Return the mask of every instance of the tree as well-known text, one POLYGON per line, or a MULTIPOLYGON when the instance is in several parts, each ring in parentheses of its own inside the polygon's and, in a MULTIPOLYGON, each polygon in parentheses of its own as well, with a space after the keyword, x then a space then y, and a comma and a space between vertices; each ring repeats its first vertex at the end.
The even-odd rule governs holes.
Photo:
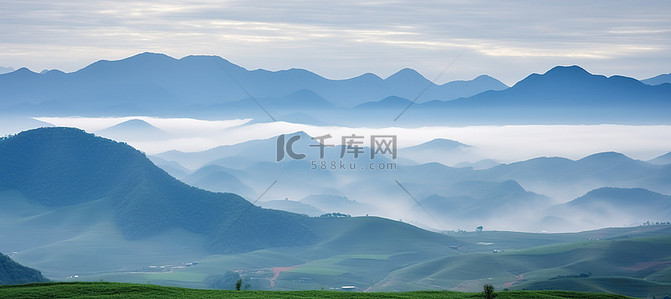
POLYGON ((494 286, 490 284, 485 284, 483 287, 483 294, 486 299, 492 299, 496 297, 498 295, 494 293, 494 286))
POLYGON ((237 291, 240 291, 242 284, 242 280, 240 277, 236 282, 235 287, 237 291))

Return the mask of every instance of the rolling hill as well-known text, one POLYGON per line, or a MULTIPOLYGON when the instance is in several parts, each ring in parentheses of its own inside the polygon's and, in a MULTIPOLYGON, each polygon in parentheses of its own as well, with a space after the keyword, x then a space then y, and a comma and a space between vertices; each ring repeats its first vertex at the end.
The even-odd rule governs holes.
MULTIPOLYGON (((387 288, 386 284, 392 281, 412 281, 415 288, 431 289, 452 286, 451 290, 465 290, 472 289, 474 284, 492 283, 499 289, 508 288, 512 290, 526 289, 531 290, 564 289, 583 291, 593 291, 622 294, 637 297, 665 296, 671 293, 668 275, 671 265, 669 258, 671 239, 666 235, 671 227, 667 225, 656 237, 640 238, 632 238, 628 236, 603 240, 593 240, 542 246, 530 249, 514 250, 503 250, 498 243, 489 243, 490 252, 445 257, 400 269, 391 273, 372 289, 379 291, 390 291, 398 289, 400 285, 387 288)), ((487 236, 480 239, 486 242, 487 236)))

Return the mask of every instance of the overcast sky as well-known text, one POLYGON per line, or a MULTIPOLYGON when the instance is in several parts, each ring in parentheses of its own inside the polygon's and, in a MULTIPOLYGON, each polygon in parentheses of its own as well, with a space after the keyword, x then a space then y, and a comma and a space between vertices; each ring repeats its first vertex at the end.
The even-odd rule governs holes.
POLYGON ((489 74, 511 85, 532 72, 541 73, 556 65, 581 65, 590 72, 608 75, 620 74, 642 79, 671 71, 671 1, 425 1, 417 0, 379 1, 351 0, 324 1, 148 1, 0 0, 0 66, 17 68, 25 66, 35 71, 55 68, 70 72, 101 59, 116 60, 147 51, 164 53, 177 58, 194 54, 218 55, 246 68, 277 70, 295 67, 308 69, 328 78, 339 79, 371 72, 384 78, 405 67, 414 68, 433 81, 457 57, 453 65, 435 81, 439 83, 460 79, 471 79, 480 74, 489 74))

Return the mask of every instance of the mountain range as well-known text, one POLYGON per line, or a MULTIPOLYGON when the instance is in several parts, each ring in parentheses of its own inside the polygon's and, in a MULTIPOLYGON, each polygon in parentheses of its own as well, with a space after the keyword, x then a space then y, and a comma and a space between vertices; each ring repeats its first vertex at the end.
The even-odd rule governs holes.
MULTIPOLYGON (((363 169, 344 171, 337 169, 314 169, 310 161, 321 161, 317 151, 310 152, 311 137, 302 131, 291 134, 286 134, 284 138, 300 137, 294 148, 308 154, 307 159, 275 161, 277 137, 218 147, 207 151, 190 153, 174 151, 162 153, 156 157, 171 170, 183 163, 196 170, 191 174, 183 174, 179 178, 201 188, 219 192, 217 184, 237 190, 235 186, 244 186, 246 194, 260 194, 266 187, 261 182, 279 180, 271 194, 273 199, 287 198, 309 204, 325 212, 339 212, 354 215, 374 214, 394 219, 404 219, 422 227, 453 229, 484 225, 491 227, 529 231, 570 231, 608 226, 633 225, 648 220, 660 221, 670 217, 665 206, 652 201, 648 206, 659 213, 646 213, 620 205, 609 208, 610 212, 619 213, 622 217, 605 217, 603 213, 581 211, 577 208, 565 208, 563 204, 602 188, 628 189, 635 188, 658 194, 671 194, 668 182, 671 178, 671 168, 661 158, 646 162, 632 159, 620 153, 612 152, 597 153, 575 160, 559 157, 540 157, 512 163, 502 164, 491 161, 482 167, 472 167, 478 164, 449 166, 431 161, 458 155, 469 156, 473 147, 452 140, 438 139, 413 147, 400 149, 399 159, 377 161, 384 164, 395 163, 396 168, 387 170, 363 169), (315 197, 339 204, 324 205, 304 200, 315 197), (211 176, 213 184, 193 178, 211 176), (403 186, 423 207, 409 197, 399 185, 403 186), (439 221, 433 221, 424 208, 439 221), (358 203, 350 206, 349 201, 358 203)), ((297 208, 298 203, 277 201, 276 208, 291 211, 304 211, 297 208)), ((338 157, 337 148, 326 152, 325 157, 338 157)), ((366 165, 372 161, 364 159, 344 159, 366 165)))
MULTIPOLYGON (((477 124, 498 123, 516 123, 520 124, 537 123, 553 124, 558 123, 581 123, 585 124, 604 123, 665 123, 669 120, 664 116, 671 112, 671 83, 651 86, 632 78, 617 76, 608 77, 591 74, 578 66, 558 66, 542 74, 532 74, 508 89, 487 91, 473 96, 449 101, 438 100, 415 104, 403 117, 407 117, 409 121, 419 121, 423 119, 428 123, 435 122, 444 119, 465 120, 467 115, 470 124, 477 120, 477 124)), ((379 108, 385 108, 381 103, 379 108)))
MULTIPOLYGON (((54 69, 40 75, 24 68, 0 76, 0 90, 3 90, 1 108, 17 112, 25 111, 48 113, 80 112, 94 114, 124 113, 169 114, 200 107, 211 107, 229 102, 231 108, 246 104, 240 101, 252 97, 261 99, 292 96, 292 105, 307 104, 300 99, 311 92, 323 97, 322 104, 347 107, 393 95, 413 98, 429 85, 433 88, 425 94, 425 98, 446 100, 473 95, 486 90, 507 88, 499 81, 487 76, 481 76, 471 81, 456 81, 437 86, 413 70, 404 69, 386 79, 370 74, 344 80, 330 80, 303 69, 292 69, 273 72, 265 70, 247 70, 222 58, 214 56, 189 56, 177 59, 161 54, 144 53, 116 61, 101 60, 73 73, 65 73, 54 69)), ((314 106, 314 100, 307 103, 314 106)))
POLYGON ((580 124, 611 123, 636 124, 667 123, 671 105, 671 84, 667 84, 664 76, 649 79, 645 83, 629 77, 594 75, 578 66, 557 66, 542 74, 531 74, 510 88, 494 78, 483 75, 469 81, 453 81, 438 86, 411 69, 403 69, 385 79, 369 74, 342 80, 330 80, 306 70, 292 69, 279 71, 247 70, 217 56, 189 56, 177 59, 161 54, 144 53, 116 61, 101 60, 75 72, 67 73, 55 70, 37 74, 24 68, 0 76, 0 108, 7 115, 84 115, 93 116, 142 115, 211 118, 252 118, 256 121, 280 120, 318 125, 380 125, 401 123, 409 126, 434 124, 485 124, 576 123, 580 124))

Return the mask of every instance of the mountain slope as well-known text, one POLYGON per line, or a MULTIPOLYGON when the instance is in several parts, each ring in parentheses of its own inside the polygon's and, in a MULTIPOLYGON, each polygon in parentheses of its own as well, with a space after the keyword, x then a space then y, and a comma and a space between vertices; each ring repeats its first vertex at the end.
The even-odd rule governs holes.
POLYGON ((39 271, 20 265, 4 254, 0 253, 0 285, 24 284, 29 283, 41 282, 45 282, 50 281, 43 276, 39 271))
POLYGON ((670 152, 663 155, 657 157, 653 159, 648 161, 648 163, 659 165, 662 165, 671 164, 671 152, 670 152))
POLYGON ((671 73, 669 74, 663 74, 650 78, 642 80, 640 81, 642 82, 649 85, 659 85, 667 83, 671 83, 671 73))
POLYGON ((127 239, 145 238, 175 227, 207 236, 212 240, 212 249, 222 252, 244 251, 273 246, 283 246, 307 244, 315 241, 317 237, 308 226, 309 218, 290 213, 258 208, 237 195, 229 193, 213 193, 191 187, 176 180, 150 162, 143 154, 127 145, 94 136, 76 129, 66 128, 42 128, 21 133, 0 142, 0 187, 21 191, 33 202, 50 208, 64 207, 101 199, 110 202, 114 208, 115 223, 127 239))

